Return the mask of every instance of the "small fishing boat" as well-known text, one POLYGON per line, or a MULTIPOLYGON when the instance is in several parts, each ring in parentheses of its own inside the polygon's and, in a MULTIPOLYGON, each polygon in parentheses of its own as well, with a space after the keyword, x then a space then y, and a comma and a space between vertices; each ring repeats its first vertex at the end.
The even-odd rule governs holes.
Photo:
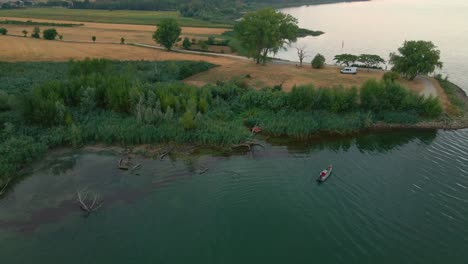
POLYGON ((327 180, 330 175, 331 175, 333 167, 332 166, 331 164, 328 168, 320 172, 319 177, 317 179, 318 182, 321 183, 327 180))

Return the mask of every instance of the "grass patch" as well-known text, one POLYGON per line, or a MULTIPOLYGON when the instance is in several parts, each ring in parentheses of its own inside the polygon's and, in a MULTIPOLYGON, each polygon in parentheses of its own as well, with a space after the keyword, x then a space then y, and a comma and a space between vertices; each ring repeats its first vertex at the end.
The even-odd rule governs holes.
POLYGON ((462 93, 461 89, 456 85, 446 79, 444 79, 440 76, 436 76, 436 80, 438 81, 440 85, 443 89, 447 96, 451 104, 450 108, 448 110, 449 114, 457 116, 463 116, 465 111, 468 107, 465 102, 461 97, 461 93, 462 93))
POLYGON ((155 25, 165 18, 175 18, 181 26, 216 28, 222 28, 231 27, 230 25, 220 24, 193 18, 182 17, 178 11, 142 11, 116 10, 112 11, 108 10, 73 9, 60 8, 25 8, 21 9, 0 9, 0 16, 9 17, 32 18, 40 19, 61 20, 106 23, 155 25))

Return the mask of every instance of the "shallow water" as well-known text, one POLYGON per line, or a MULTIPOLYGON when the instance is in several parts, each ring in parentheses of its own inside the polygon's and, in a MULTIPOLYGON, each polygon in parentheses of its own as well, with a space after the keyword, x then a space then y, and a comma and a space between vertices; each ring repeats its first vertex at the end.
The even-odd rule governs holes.
MULTIPOLYGON (((307 58, 309 62, 316 53, 324 54, 328 63, 333 63, 332 58, 338 54, 345 53, 360 54, 364 53, 379 54, 387 60, 390 52, 396 52, 405 40, 422 40, 433 41, 441 51, 441 59, 444 63, 443 74, 448 74, 450 79, 468 92, 468 0, 452 0, 448 1, 432 0, 373 0, 369 2, 346 3, 314 6, 307 6, 282 9, 284 13, 290 14, 299 19, 299 26, 315 30, 323 30, 325 34, 318 37, 308 37, 300 39, 297 44, 292 45, 306 46, 311 56, 307 58)), ((290 60, 298 61, 296 48, 291 48, 284 52, 280 52, 277 57, 290 60)))
POLYGON ((143 164, 138 173, 123 172, 116 168, 119 157, 111 153, 95 153, 83 151, 57 151, 35 167, 33 174, 15 186, 0 203, 0 253, 3 263, 315 263, 466 263, 468 242, 468 130, 452 132, 407 132, 370 134, 347 138, 318 140, 304 144, 267 143, 265 150, 257 149, 254 155, 238 155, 226 157, 196 156, 189 159, 159 161, 137 158, 143 164), (75 201, 75 191, 84 187, 100 193, 104 196, 104 204, 100 211, 84 218, 75 201), (330 163, 334 165, 334 173, 325 184, 319 185, 315 182, 315 175, 330 163), (197 169, 210 168, 205 174, 197 174, 197 169))

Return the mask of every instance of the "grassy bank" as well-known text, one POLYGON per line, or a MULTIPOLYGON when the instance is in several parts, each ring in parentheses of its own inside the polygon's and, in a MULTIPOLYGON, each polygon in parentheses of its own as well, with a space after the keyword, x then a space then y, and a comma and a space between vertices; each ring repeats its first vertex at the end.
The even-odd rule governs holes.
POLYGON ((468 113, 468 98, 464 91, 459 87, 447 79, 442 78, 441 76, 436 76, 436 80, 437 80, 447 96, 450 102, 449 108, 447 111, 450 115, 459 117, 464 116, 467 111, 468 113))
POLYGON ((156 25, 163 19, 168 17, 177 19, 177 20, 181 26, 194 27, 221 28, 231 27, 230 26, 211 22, 193 18, 182 17, 178 11, 143 11, 115 10, 113 11, 107 10, 77 9, 53 8, 26 8, 22 9, 0 9, 0 16, 7 17, 32 18, 39 19, 57 20, 106 23, 129 24, 152 25, 156 25))
POLYGON ((223 146, 244 142, 254 137, 249 129, 256 125, 262 128, 264 134, 305 139, 322 132, 337 134, 353 133, 369 127, 378 122, 393 123, 412 123, 437 118, 441 113, 442 109, 437 99, 426 99, 407 90, 397 83, 370 81, 359 88, 345 89, 340 87, 319 89, 309 86, 294 87, 288 94, 278 87, 255 90, 241 81, 224 82, 199 88, 181 83, 177 81, 212 67, 213 65, 201 62, 115 62, 104 60, 88 60, 80 62, 60 63, 0 63, 0 90, 0 187, 16 176, 21 167, 45 154, 47 150, 59 146, 79 146, 98 143, 129 145, 171 142, 223 146))

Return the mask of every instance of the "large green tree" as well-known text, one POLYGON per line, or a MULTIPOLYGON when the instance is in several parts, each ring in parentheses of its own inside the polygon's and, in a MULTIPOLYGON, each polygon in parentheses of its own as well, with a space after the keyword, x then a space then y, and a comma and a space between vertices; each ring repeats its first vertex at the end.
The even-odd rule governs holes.
POLYGON ((398 49, 399 54, 395 53, 390 53, 390 63, 394 65, 392 70, 401 74, 405 77, 411 80, 421 74, 428 74, 434 72, 436 68, 442 68, 443 64, 440 60, 440 51, 431 41, 405 41, 402 47, 398 49))
POLYGON ((385 60, 381 57, 377 55, 369 54, 362 54, 358 57, 358 61, 364 64, 368 70, 372 67, 376 67, 380 65, 385 63, 385 60))
POLYGON ((237 24, 235 28, 236 34, 242 45, 248 52, 249 57, 254 58, 257 64, 265 64, 269 53, 276 54, 286 43, 296 39, 298 28, 296 19, 290 15, 279 12, 271 8, 266 8, 245 15, 240 23, 237 24))
POLYGON ((353 63, 357 61, 359 57, 355 55, 349 54, 342 54, 334 56, 334 60, 340 65, 344 65, 349 66, 353 63))
POLYGON ((162 45, 168 50, 170 51, 175 43, 177 42, 181 33, 181 28, 177 22, 174 18, 166 18, 161 21, 157 26, 157 30, 155 31, 153 35, 153 39, 158 43, 162 45))

